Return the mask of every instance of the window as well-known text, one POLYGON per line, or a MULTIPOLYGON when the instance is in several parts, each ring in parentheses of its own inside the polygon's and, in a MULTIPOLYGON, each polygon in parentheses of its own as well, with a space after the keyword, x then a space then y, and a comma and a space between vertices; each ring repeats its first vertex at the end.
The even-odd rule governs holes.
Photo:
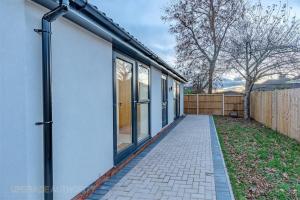
POLYGON ((162 127, 166 126, 168 123, 168 106, 167 108, 168 102, 168 91, 167 80, 167 76, 163 74, 161 77, 161 92, 162 98, 161 96, 162 102, 162 127))
POLYGON ((116 59, 116 101, 117 109, 116 107, 117 117, 117 152, 125 149, 133 143, 132 137, 132 111, 131 113, 132 107, 132 76, 133 64, 129 62, 124 61, 120 59, 116 59))
POLYGON ((150 101, 149 96, 149 68, 139 63, 138 68, 138 95, 137 116, 137 129, 138 141, 142 141, 143 140, 149 136, 149 105, 150 101))
POLYGON ((115 53, 114 56, 115 60, 114 73, 114 142, 114 162, 118 163, 137 149, 140 144, 150 138, 150 126, 149 122, 150 118, 150 69, 149 67, 121 54, 115 53))
POLYGON ((174 101, 173 99, 174 111, 174 119, 178 118, 180 114, 180 91, 179 84, 178 82, 174 80, 173 83, 173 97, 174 101))
POLYGON ((138 95, 139 101, 145 101, 149 100, 149 69, 143 66, 144 65, 139 65, 138 70, 138 95))

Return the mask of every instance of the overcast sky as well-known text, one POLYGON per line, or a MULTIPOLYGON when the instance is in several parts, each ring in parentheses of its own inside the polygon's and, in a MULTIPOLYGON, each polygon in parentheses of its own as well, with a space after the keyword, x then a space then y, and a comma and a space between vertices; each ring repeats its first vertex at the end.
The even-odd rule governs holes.
MULTIPOLYGON (((163 8, 167 6, 172 0, 90 0, 90 2, 97 6, 99 10, 104 12, 117 23, 124 28, 148 47, 171 65, 174 64, 175 58, 175 50, 174 52, 175 41, 174 36, 169 33, 168 29, 168 25, 161 20, 161 16, 163 15, 163 8)), ((300 0, 289 0, 289 6, 293 7, 294 13, 298 13, 297 16, 300 17, 300 0)), ((270 4, 280 2, 275 0, 262 0, 262 4, 270 4)))

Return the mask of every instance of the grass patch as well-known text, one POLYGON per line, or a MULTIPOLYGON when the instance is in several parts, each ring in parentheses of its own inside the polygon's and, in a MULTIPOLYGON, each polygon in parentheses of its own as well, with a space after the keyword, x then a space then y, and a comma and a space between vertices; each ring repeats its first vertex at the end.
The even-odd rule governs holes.
POLYGON ((246 121, 242 119, 235 119, 227 117, 214 117, 221 145, 234 193, 236 199, 275 199, 284 200, 291 199, 296 200, 300 199, 300 144, 296 141, 278 133, 254 121, 246 121))

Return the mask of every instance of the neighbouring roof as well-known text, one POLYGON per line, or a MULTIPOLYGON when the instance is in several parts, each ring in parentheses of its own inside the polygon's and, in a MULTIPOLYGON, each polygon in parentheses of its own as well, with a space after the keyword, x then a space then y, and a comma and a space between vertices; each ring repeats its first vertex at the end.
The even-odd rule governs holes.
MULTIPOLYGON (((114 34, 127 43, 133 47, 140 51, 146 56, 150 58, 167 69, 168 70, 177 76, 185 82, 187 82, 187 79, 178 72, 152 51, 117 23, 116 23, 103 12, 99 10, 96 6, 89 3, 85 0, 70 0, 70 6, 71 6, 94 20, 98 24, 114 34)), ((34 1, 45 6, 49 8, 51 8, 50 4, 51 5, 53 6, 53 1, 57 6, 58 0, 32 0, 34 1)))
POLYGON ((217 92, 213 94, 217 94, 232 95, 245 95, 243 94, 245 93, 236 91, 230 90, 226 90, 228 91, 217 92))
POLYGON ((276 79, 272 79, 264 81, 263 83, 257 84, 254 85, 253 90, 260 91, 265 91, 279 89, 285 89, 300 88, 300 80, 298 77, 294 78, 289 78, 285 76, 281 75, 276 79))
POLYGON ((277 89, 287 89, 300 88, 300 83, 294 83, 284 82, 286 83, 276 84, 255 84, 253 88, 254 91, 269 91, 277 89))

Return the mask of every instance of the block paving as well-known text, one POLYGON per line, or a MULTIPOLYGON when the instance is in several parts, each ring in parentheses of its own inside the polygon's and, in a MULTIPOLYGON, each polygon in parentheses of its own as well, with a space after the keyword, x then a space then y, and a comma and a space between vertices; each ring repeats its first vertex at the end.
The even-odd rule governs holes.
MULTIPOLYGON (((97 189, 88 199, 93 200, 103 199, 104 200, 139 200, 143 199, 154 200, 172 200, 195 199, 212 200, 217 199, 216 191, 225 192, 229 194, 228 190, 232 188, 223 183, 225 179, 227 182, 225 166, 222 167, 223 171, 216 178, 214 175, 214 163, 216 163, 213 156, 212 145, 218 148, 218 143, 214 142, 212 144, 211 138, 217 141, 217 137, 211 137, 212 128, 211 123, 213 123, 209 116, 202 116, 188 115, 179 123, 160 141, 154 144, 149 147, 130 162, 127 166, 97 189), (223 180, 221 185, 221 190, 216 190, 215 184, 215 180, 223 180)), ((223 162, 223 158, 220 153, 216 156, 223 162)), ((231 196, 225 195, 226 199, 231 199, 231 196)))

